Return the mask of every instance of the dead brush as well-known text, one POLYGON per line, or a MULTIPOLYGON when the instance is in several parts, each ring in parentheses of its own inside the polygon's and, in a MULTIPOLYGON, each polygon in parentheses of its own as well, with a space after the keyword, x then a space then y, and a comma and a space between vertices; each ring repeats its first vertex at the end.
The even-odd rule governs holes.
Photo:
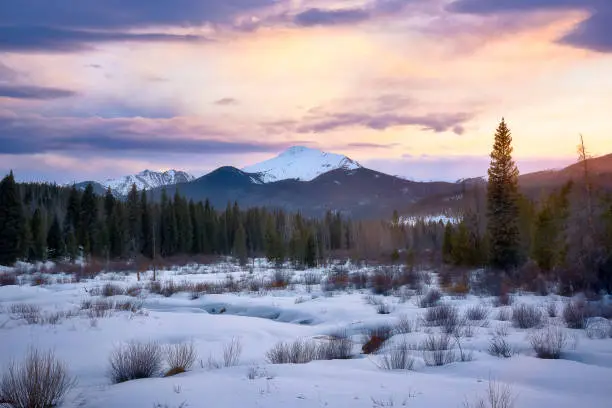
POLYGON ((424 341, 420 343, 419 347, 423 354, 423 358, 427 366, 442 366, 456 361, 456 356, 454 350, 454 345, 450 336, 446 334, 434 335, 436 334, 430 334, 424 341))
POLYGON ((22 319, 26 321, 30 325, 34 324, 38 324, 42 322, 42 317, 41 310, 40 306, 32 304, 24 303, 19 303, 13 304, 8 309, 15 319, 22 319))
POLYGON ((365 330, 363 337, 363 341, 362 352, 365 354, 372 354, 377 352, 383 345, 393 334, 393 328, 388 325, 383 325, 365 330))
POLYGON ((166 362, 169 368, 163 376, 167 377, 175 375, 188 371, 194 364, 197 358, 197 354, 193 342, 188 343, 183 343, 170 345, 166 347, 165 352, 166 362))

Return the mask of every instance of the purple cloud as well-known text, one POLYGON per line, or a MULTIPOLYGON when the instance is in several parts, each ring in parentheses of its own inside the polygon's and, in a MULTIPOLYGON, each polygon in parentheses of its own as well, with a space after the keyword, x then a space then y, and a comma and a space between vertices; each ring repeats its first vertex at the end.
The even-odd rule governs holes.
POLYGON ((433 131, 437 133, 449 131, 450 130, 460 134, 463 128, 459 125, 471 119, 472 115, 465 113, 449 113, 417 115, 394 113, 375 114, 341 113, 332 113, 320 118, 308 120, 297 128, 298 133, 320 133, 347 127, 361 126, 375 130, 384 130, 388 128, 400 126, 418 126, 425 130, 433 131))
POLYGON ((448 11, 459 13, 490 15, 548 10, 582 10, 589 11, 591 15, 575 27, 571 32, 559 39, 560 42, 587 49, 603 52, 612 52, 612 1, 606 0, 456 0, 448 6, 448 11))
POLYGON ((235 135, 206 124, 187 124, 182 118, 166 119, 122 118, 49 118, 36 115, 22 116, 4 114, 0 116, 0 154, 9 154, 16 155, 55 152, 121 152, 196 153, 217 154, 263 152, 276 152, 287 147, 289 143, 264 143, 230 140, 235 135))
POLYGON ((64 98, 77 95, 77 93, 73 91, 64 89, 48 87, 17 85, 4 85, 0 83, 0 98, 23 99, 49 100, 52 99, 64 98))
POLYGON ((346 24, 356 23, 367 20, 371 17, 370 12, 366 10, 357 8, 333 10, 325 10, 317 8, 312 8, 298 14, 294 18, 295 24, 306 27, 315 26, 322 26, 346 24))
POLYGON ((178 35, 154 33, 146 34, 140 34, 112 31, 98 31, 67 29, 46 27, 0 26, 0 51, 41 52, 70 52, 88 50, 93 48, 93 44, 109 42, 190 42, 207 41, 205 37, 194 35, 178 35))

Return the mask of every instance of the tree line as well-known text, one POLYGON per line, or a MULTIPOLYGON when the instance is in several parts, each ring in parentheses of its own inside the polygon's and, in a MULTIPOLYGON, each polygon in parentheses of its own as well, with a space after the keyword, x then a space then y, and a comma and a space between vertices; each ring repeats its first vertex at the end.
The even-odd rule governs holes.
POLYGON ((16 261, 73 260, 84 257, 106 260, 160 259, 176 256, 209 255, 232 255, 244 264, 252 257, 263 256, 280 265, 288 259, 296 266, 316 266, 333 254, 361 259, 377 259, 383 256, 387 261, 397 247, 436 253, 441 243, 442 224, 419 221, 413 225, 402 225, 382 221, 354 221, 339 213, 330 211, 321 219, 310 218, 278 209, 256 208, 241 209, 238 203, 228 203, 225 209, 220 210, 213 207, 208 200, 196 202, 186 199, 177 191, 171 198, 163 190, 160 199, 154 202, 146 191, 138 191, 134 185, 125 199, 118 199, 110 189, 102 196, 95 194, 92 184, 81 190, 75 186, 67 187, 41 183, 16 183, 12 171, 0 183, 0 264, 11 265, 16 261))
POLYGON ((582 138, 578 149, 580 161, 583 165, 584 171, 582 179, 568 182, 558 189, 536 201, 529 199, 519 191, 517 166, 512 158, 512 136, 503 119, 495 134, 488 180, 485 191, 481 191, 477 184, 469 192, 472 202, 465 207, 461 222, 456 225, 446 224, 442 249, 443 262, 458 267, 486 267, 489 271, 502 272, 507 279, 517 284, 528 281, 540 285, 557 285, 560 293, 573 293, 577 291, 605 291, 612 294, 612 196, 591 183, 588 167, 588 156, 582 138))

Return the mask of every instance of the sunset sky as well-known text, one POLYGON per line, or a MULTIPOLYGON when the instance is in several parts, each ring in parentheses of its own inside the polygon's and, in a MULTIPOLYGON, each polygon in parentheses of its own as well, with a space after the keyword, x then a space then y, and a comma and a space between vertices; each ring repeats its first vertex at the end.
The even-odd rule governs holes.
POLYGON ((419 180, 449 180, 485 174, 494 130, 503 115, 514 135, 515 156, 522 172, 558 167, 575 161, 579 133, 584 134, 591 155, 612 153, 612 0, 93 0, 1 0, 0 5, 0 173, 13 169, 20 180, 51 180, 61 182, 114 177, 143 170, 182 169, 199 176, 223 164, 242 167, 271 157, 294 144, 345 154, 374 169, 419 180))

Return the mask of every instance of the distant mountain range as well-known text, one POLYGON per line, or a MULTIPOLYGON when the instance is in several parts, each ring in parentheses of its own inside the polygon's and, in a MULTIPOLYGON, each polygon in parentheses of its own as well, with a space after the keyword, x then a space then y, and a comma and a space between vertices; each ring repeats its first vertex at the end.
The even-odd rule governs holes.
MULTIPOLYGON (((240 169, 228 166, 219 168, 197 179, 182 171, 171 170, 164 172, 144 171, 138 174, 100 182, 82 182, 77 185, 82 188, 92 183, 96 192, 103 194, 108 187, 118 196, 126 195, 134 182, 139 190, 149 190, 153 199, 159 198, 164 188, 170 196, 177 190, 189 199, 200 200, 208 199, 215 207, 224 207, 229 202, 237 201, 241 207, 263 206, 281 208, 293 211, 300 211, 307 215, 318 216, 329 210, 342 212, 357 218, 377 218, 390 216, 395 209, 408 214, 453 214, 462 206, 461 201, 466 190, 486 187, 486 181, 483 177, 459 180, 455 183, 443 182, 416 182, 368 169, 348 157, 296 145, 272 159, 240 169)), ((519 180, 522 189, 535 198, 545 190, 556 188, 569 179, 579 179, 582 174, 581 165, 575 164, 562 170, 538 172, 522 175, 519 180)), ((588 162, 593 181, 612 189, 612 155, 592 159, 588 162)))
POLYGON ((116 196, 127 196, 134 183, 139 191, 146 190, 193 181, 195 177, 183 171, 171 170, 163 172, 158 172, 147 170, 141 172, 134 175, 129 175, 114 179, 108 179, 101 182, 87 181, 78 183, 77 186, 83 188, 88 184, 93 184, 94 190, 98 193, 105 192, 109 187, 116 196))

